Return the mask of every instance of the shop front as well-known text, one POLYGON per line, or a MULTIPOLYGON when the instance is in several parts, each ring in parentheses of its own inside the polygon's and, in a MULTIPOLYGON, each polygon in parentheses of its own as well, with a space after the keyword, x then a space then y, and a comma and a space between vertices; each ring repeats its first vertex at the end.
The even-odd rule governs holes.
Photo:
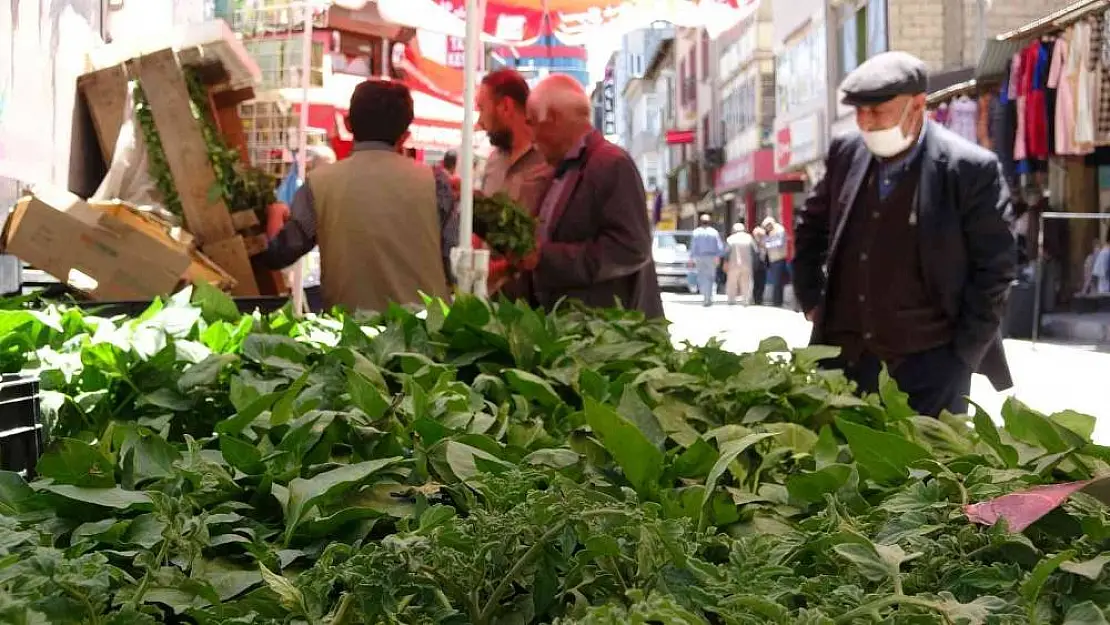
MULTIPOLYGON (((827 148, 827 140, 823 112, 814 111, 785 122, 777 120, 774 135, 774 170, 777 176, 789 176, 780 193, 777 220, 786 227, 792 255, 793 249, 793 233, 795 209, 803 203, 808 192, 823 174, 824 155, 827 148)), ((767 215, 758 216, 761 220, 767 215)))
POLYGON ((775 171, 775 150, 767 148, 755 151, 729 161, 716 172, 714 189, 717 196, 730 203, 729 224, 744 220, 750 229, 758 225, 768 216, 786 225, 791 218, 783 212, 784 207, 792 206, 792 197, 800 185, 803 175, 793 171, 775 171))

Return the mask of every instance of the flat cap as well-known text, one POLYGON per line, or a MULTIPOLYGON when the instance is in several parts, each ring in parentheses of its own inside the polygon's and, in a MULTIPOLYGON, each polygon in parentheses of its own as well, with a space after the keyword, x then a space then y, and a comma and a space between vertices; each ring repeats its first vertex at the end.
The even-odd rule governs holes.
POLYGON ((924 62, 909 53, 898 51, 880 53, 867 60, 850 73, 841 84, 843 94, 842 103, 851 106, 864 106, 880 104, 901 95, 915 95, 927 92, 927 72, 924 62))

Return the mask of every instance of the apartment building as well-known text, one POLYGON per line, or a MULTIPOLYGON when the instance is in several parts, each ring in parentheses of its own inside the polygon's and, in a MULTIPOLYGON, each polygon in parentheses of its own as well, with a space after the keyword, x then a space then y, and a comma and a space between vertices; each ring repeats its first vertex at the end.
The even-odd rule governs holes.
MULTIPOLYGON (((643 123, 637 123, 646 121, 646 115, 642 115, 639 120, 634 119, 632 104, 624 96, 630 84, 643 78, 645 70, 652 56, 663 40, 673 38, 675 28, 667 22, 656 22, 648 27, 633 31, 623 36, 614 67, 614 88, 617 95, 617 104, 615 112, 615 120, 619 137, 618 143, 627 149, 631 147, 634 135, 644 131, 643 123)), ((639 97, 640 93, 633 89, 632 95, 639 97)), ((658 109, 657 102, 652 105, 658 109)))
MULTIPOLYGON (((930 72, 930 89, 936 90, 970 78, 979 59, 984 38, 1012 30, 1036 20, 1051 12, 1072 4, 1076 0, 829 0, 829 30, 832 41, 830 78, 836 86, 848 73, 873 54, 888 50, 905 50, 925 60, 930 72)), ((834 112, 831 130, 832 135, 855 130, 855 123, 851 109, 842 105, 835 98, 829 103, 834 112)), ((781 4, 794 5, 793 0, 781 4)))

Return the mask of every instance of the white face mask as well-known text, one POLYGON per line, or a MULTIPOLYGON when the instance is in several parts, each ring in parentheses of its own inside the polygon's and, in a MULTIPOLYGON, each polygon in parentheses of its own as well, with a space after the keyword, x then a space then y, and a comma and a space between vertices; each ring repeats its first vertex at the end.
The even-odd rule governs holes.
POLYGON ((868 149, 875 155, 881 158, 888 158, 900 154, 910 147, 916 137, 906 135, 902 127, 911 109, 912 100, 906 106, 897 124, 890 128, 874 131, 861 131, 862 137, 868 149))

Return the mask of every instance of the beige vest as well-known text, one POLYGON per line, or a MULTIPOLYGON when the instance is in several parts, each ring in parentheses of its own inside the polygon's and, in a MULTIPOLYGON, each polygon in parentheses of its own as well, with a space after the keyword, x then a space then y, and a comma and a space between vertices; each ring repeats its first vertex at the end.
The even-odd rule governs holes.
POLYGON ((354 310, 384 311, 390 303, 422 305, 421 293, 446 299, 449 293, 441 257, 440 231, 434 175, 431 169, 393 152, 362 150, 335 164, 317 168, 307 177, 313 194, 321 262, 321 285, 325 306, 339 305, 354 310))

